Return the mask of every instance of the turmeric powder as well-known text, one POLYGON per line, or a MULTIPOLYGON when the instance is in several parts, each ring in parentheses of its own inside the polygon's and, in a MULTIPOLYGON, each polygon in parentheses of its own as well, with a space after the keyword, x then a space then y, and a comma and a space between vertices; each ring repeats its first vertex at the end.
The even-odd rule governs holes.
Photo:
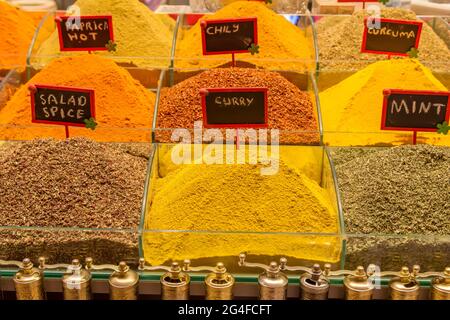
MULTIPOLYGON (((102 51, 94 54, 108 56, 118 62, 142 67, 157 68, 168 67, 170 63, 170 58, 175 21, 169 17, 161 14, 155 14, 138 0, 78 0, 74 4, 79 7, 82 15, 112 15, 115 40, 117 47, 115 52, 102 51)), ((40 68, 48 63, 56 56, 65 56, 79 54, 71 52, 60 52, 58 36, 58 32, 54 31, 52 35, 41 45, 33 62, 34 67, 40 68)))
POLYGON ((180 68, 208 68, 223 65, 230 62, 231 55, 217 55, 205 57, 202 53, 201 28, 200 24, 202 20, 220 19, 244 17, 258 17, 258 33, 259 53, 253 56, 250 53, 240 54, 235 57, 239 61, 244 61, 260 67, 276 70, 294 70, 301 71, 308 70, 314 67, 312 34, 302 30, 271 10, 263 3, 256 1, 237 1, 226 6, 212 15, 206 16, 199 21, 189 30, 181 34, 178 40, 176 51, 175 67, 180 68))
MULTIPOLYGON (((434 77, 430 70, 425 67, 416 59, 393 59, 389 60, 376 62, 361 70, 334 86, 320 93, 320 99, 324 131, 324 142, 331 145, 372 145, 377 144, 398 145, 412 142, 412 133, 407 131, 386 131, 380 129, 381 123, 383 99, 383 89, 400 89, 446 91, 446 87, 434 77)), ((417 142, 442 145, 450 145, 450 137, 434 133, 418 132, 417 142)))
POLYGON ((134 80, 126 70, 118 66, 111 60, 95 55, 83 55, 72 57, 66 57, 55 60, 37 74, 26 84, 22 86, 0 112, 0 139, 11 140, 24 140, 43 137, 65 138, 65 130, 63 126, 53 125, 32 124, 31 117, 30 97, 28 88, 29 84, 44 84, 90 88, 95 90, 96 114, 97 127, 94 132, 85 128, 75 127, 69 127, 70 136, 84 136, 100 141, 150 141, 150 128, 151 128, 155 95, 143 87, 138 81, 134 80))
MULTIPOLYGON (((19 8, 0 0, 0 33, 1 37, 0 44, 0 70, 5 69, 11 69, 17 67, 25 67, 26 65, 27 53, 38 25, 43 16, 42 14, 30 13, 23 11, 19 8)), ((47 33, 47 30, 43 28, 43 33, 47 33)))
POLYGON ((243 251, 259 255, 276 255, 282 254, 300 259, 333 262, 339 261, 340 245, 337 234, 339 229, 337 211, 327 190, 319 185, 318 176, 310 171, 312 166, 320 173, 321 167, 313 150, 320 152, 322 148, 288 146, 287 157, 292 159, 293 153, 298 161, 284 160, 285 151, 281 150, 278 174, 270 176, 261 176, 259 170, 262 164, 186 164, 175 166, 171 163, 171 149, 161 156, 158 167, 164 166, 165 170, 152 180, 148 200, 149 208, 145 218, 145 228, 143 242, 145 259, 152 264, 159 264, 172 259, 206 259, 212 257, 226 257, 235 256, 243 251), (294 233, 320 233, 317 235, 300 235, 294 233), (319 234, 328 232, 329 236, 319 234), (306 148, 309 152, 303 153, 306 148))

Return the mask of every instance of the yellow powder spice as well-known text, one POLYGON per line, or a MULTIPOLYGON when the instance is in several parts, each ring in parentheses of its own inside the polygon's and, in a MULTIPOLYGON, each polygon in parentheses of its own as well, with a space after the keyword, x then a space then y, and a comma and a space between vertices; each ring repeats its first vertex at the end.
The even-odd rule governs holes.
MULTIPOLYGON (((330 145, 368 145, 381 144, 394 145, 412 142, 412 133, 399 131, 386 131, 380 129, 381 121, 384 89, 399 89, 447 91, 444 85, 439 82, 428 69, 415 59, 394 59, 376 62, 359 71, 336 85, 320 93, 320 99, 324 131, 324 142, 330 145)), ((444 145, 450 145, 450 137, 434 133, 419 133, 417 142, 444 145)))
MULTIPOLYGON (((149 207, 145 220, 145 230, 177 230, 181 232, 144 232, 144 255, 146 260, 153 264, 160 264, 172 259, 203 259, 211 257, 235 257, 242 251, 258 255, 273 255, 282 254, 300 259, 333 262, 339 261, 340 245, 338 236, 296 235, 292 233, 325 233, 336 234, 339 230, 337 213, 328 192, 315 181, 316 175, 302 172, 302 168, 316 161, 318 155, 311 151, 303 154, 299 151, 297 158, 304 158, 299 165, 290 166, 291 160, 284 162, 282 152, 278 171, 275 175, 263 176, 260 171, 262 164, 194 164, 174 166, 166 166, 164 174, 154 179, 150 192, 149 207), (307 161, 305 155, 309 156, 315 161, 307 161), (286 236, 280 233, 291 233, 286 236)), ((171 152, 167 151, 163 157, 165 162, 170 161, 171 152)), ((294 151, 287 151, 291 156, 294 151)))
POLYGON ((112 60, 95 55, 80 55, 82 56, 66 57, 55 60, 33 77, 27 84, 23 85, 0 111, 0 140, 24 140, 43 137, 65 138, 65 126, 35 124, 31 123, 31 111, 30 94, 28 88, 29 84, 41 84, 90 88, 95 90, 96 118, 98 125, 95 131, 78 127, 70 127, 70 136, 84 136, 100 141, 149 141, 155 99, 155 95, 145 88, 128 73, 125 69, 120 67, 112 60))
MULTIPOLYGON (((170 58, 175 21, 167 16, 154 13, 138 0, 79 0, 75 3, 80 9, 81 15, 112 15, 113 19, 114 35, 117 46, 117 52, 95 52, 99 55, 105 55, 113 58, 117 61, 123 63, 129 63, 141 67, 155 68, 168 67, 170 62, 170 58)), ((71 55, 80 53, 72 53, 68 52, 60 53, 58 35, 56 30, 48 40, 44 42, 38 51, 38 56, 33 62, 38 68, 46 64, 57 55, 71 55)))
POLYGON ((199 21, 190 29, 180 35, 177 45, 175 67, 180 68, 207 68, 214 67, 225 64, 231 61, 231 55, 223 55, 203 56, 202 51, 201 29, 200 24, 202 20, 221 19, 244 17, 258 17, 258 40, 260 48, 259 53, 253 56, 249 53, 235 55, 237 60, 248 62, 257 66, 275 70, 295 70, 300 71, 309 69, 314 67, 313 56, 313 43, 311 29, 308 34, 268 8, 263 2, 253 1, 237 1, 226 6, 212 15, 207 15, 199 21))
MULTIPOLYGON (((0 69, 10 69, 16 67, 25 67, 26 63, 27 53, 39 22, 43 18, 43 14, 39 13, 30 13, 23 11, 17 7, 11 5, 4 1, 0 1, 0 33, 1 37, 0 44, 0 69)), ((43 33, 49 34, 47 30, 43 28, 43 33)))

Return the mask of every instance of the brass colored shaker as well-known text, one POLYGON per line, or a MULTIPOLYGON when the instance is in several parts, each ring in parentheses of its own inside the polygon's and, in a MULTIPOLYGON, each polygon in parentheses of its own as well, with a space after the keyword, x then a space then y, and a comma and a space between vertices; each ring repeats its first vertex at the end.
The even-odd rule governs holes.
POLYGON ((163 270, 168 271, 162 275, 160 279, 162 296, 161 295, 162 300, 188 300, 190 293, 190 275, 184 272, 177 262, 172 262, 171 267, 161 266, 145 266, 145 261, 142 257, 139 262, 139 270, 143 271, 146 270, 150 271, 163 270))
POLYGON ((78 259, 72 260, 72 264, 67 267, 67 269, 62 278, 64 299, 67 300, 91 300, 91 273, 87 270, 82 268, 82 266, 78 259))
POLYGON ((442 275, 437 277, 433 278, 432 282, 431 295, 431 299, 434 300, 450 300, 450 267, 446 267, 442 275))
POLYGON ((245 261, 246 255, 242 253, 239 257, 239 265, 245 267, 254 267, 261 268, 266 271, 259 275, 258 279, 259 287, 259 300, 285 300, 287 296, 288 278, 281 270, 279 265, 275 262, 271 262, 269 266, 257 263, 250 263, 245 261))
POLYGON ((419 297, 420 287, 419 283, 416 281, 416 277, 420 269, 419 266, 413 266, 413 273, 410 272, 408 267, 402 267, 402 268, 398 276, 391 279, 389 283, 390 295, 391 300, 418 300, 419 297))
POLYGON ((43 278, 43 273, 37 268, 33 267, 33 263, 26 257, 22 262, 22 264, 18 272, 14 275, 13 280, 16 292, 17 300, 44 300, 45 298, 43 278))
POLYGON ((345 300, 371 300, 373 296, 374 289, 374 285, 372 281, 368 276, 362 266, 358 266, 355 272, 345 277, 344 281, 345 295, 345 300))
POLYGON ((130 269, 126 263, 122 261, 119 263, 118 268, 110 276, 108 280, 110 295, 110 300, 137 300, 138 296, 139 274, 136 272, 130 269))

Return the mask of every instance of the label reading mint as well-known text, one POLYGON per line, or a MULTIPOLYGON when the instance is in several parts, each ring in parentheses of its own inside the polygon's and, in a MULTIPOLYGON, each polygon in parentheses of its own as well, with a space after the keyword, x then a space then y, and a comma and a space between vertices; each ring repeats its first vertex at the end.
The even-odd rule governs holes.
POLYGON ((35 84, 30 86, 32 110, 32 122, 36 123, 57 124, 71 126, 76 126, 85 127, 85 121, 95 117, 95 107, 94 90, 81 88, 62 87, 42 85, 35 84))
POLYGON ((267 101, 267 88, 209 88, 200 90, 202 98, 203 122, 206 128, 222 127, 227 128, 243 128, 247 127, 254 128, 262 128, 267 127, 267 112, 268 108, 267 101))
POLYGON ((110 41, 114 41, 112 21, 112 16, 64 16, 55 18, 58 30, 60 47, 60 51, 107 51, 107 45, 110 41))
POLYGON ((256 45, 258 44, 257 33, 257 18, 242 18, 238 19, 214 20, 205 20, 201 22, 203 55, 223 54, 240 53, 247 53, 252 44, 256 45))
POLYGON ((406 56, 408 52, 413 48, 418 49, 422 27, 422 22, 405 20, 398 20, 379 18, 365 18, 364 23, 363 43, 362 44, 361 52, 394 55, 399 55, 406 56))
POLYGON ((437 129, 437 125, 449 120, 450 113, 449 102, 450 92, 421 91, 386 89, 384 92, 384 98, 381 129, 386 130, 401 130, 426 131, 435 132, 437 129))

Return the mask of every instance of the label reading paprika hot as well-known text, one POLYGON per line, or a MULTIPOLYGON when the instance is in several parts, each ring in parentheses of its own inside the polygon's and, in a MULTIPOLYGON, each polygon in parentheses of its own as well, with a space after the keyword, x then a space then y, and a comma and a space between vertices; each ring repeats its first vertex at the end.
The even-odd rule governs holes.
POLYGON ((201 22, 203 55, 241 53, 249 52, 250 46, 258 44, 257 33, 257 18, 241 18, 237 19, 215 20, 205 20, 201 22))
POLYGON ((449 106, 450 92, 424 91, 403 90, 395 89, 387 89, 383 91, 384 98, 381 129, 386 130, 399 130, 426 131, 435 132, 439 124, 449 120, 450 112, 449 106))
POLYGON ((59 37, 60 49, 62 51, 108 51, 107 44, 114 41, 112 21, 112 16, 62 16, 55 19, 57 25, 59 37))
POLYGON ((199 90, 202 97, 203 125, 207 128, 221 127, 228 128, 262 128, 267 127, 267 112, 268 108, 267 103, 267 88, 209 88, 199 90))
POLYGON ((405 20, 399 20, 380 18, 368 18, 366 17, 364 21, 364 31, 361 52, 381 54, 396 55, 406 56, 412 48, 418 49, 420 38, 422 27, 422 22, 405 20))
POLYGON ((90 89, 67 87, 51 86, 34 84, 29 87, 31 94, 32 118, 32 122, 36 123, 57 124, 69 126, 75 126, 86 127, 85 121, 95 117, 95 103, 94 90, 90 89))

